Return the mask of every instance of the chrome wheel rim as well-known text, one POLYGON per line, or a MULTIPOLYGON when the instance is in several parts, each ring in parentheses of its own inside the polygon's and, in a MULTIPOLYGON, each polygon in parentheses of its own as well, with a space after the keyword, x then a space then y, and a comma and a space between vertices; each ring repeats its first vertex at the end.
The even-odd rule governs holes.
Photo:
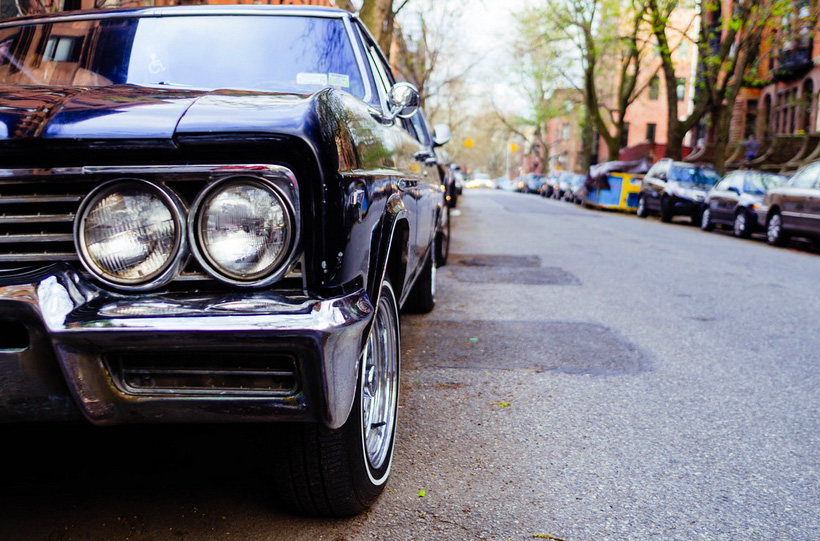
POLYGON ((775 214, 770 218, 767 231, 767 237, 770 242, 776 242, 780 236, 781 224, 781 219, 779 214, 775 214))
POLYGON ((398 398, 398 347, 395 314, 390 303, 383 293, 377 314, 362 357, 363 361, 361 408, 363 434, 366 457, 370 467, 375 470, 383 467, 391 454, 398 398))
POLYGON ((637 213, 638 215, 642 215, 644 211, 645 202, 643 197, 640 197, 638 203, 637 209, 637 213))
POLYGON ((744 212, 739 212, 735 219, 734 226, 734 232, 736 236, 742 236, 746 228, 746 218, 744 212))
POLYGON ((710 211, 708 207, 703 211, 701 218, 701 228, 705 230, 709 228, 710 224, 710 211))

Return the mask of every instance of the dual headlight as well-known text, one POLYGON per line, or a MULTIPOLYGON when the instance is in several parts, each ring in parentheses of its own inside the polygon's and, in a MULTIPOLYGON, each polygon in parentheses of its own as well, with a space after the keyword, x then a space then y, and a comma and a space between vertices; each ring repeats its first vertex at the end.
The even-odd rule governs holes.
POLYGON ((101 280, 115 286, 138 290, 158 287, 173 279, 184 264, 190 250, 208 273, 224 282, 242 286, 258 286, 272 282, 284 272, 283 265, 291 251, 294 237, 293 211, 280 191, 272 184, 260 179, 248 178, 234 178, 210 185, 198 195, 189 212, 173 193, 147 181, 132 179, 118 180, 102 185, 88 196, 80 207, 75 225, 75 238, 82 262, 87 269, 101 280))

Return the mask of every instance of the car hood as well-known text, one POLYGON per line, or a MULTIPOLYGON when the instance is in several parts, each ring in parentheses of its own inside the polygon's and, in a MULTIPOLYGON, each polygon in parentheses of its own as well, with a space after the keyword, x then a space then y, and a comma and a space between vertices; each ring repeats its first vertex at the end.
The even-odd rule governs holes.
POLYGON ((0 142, 27 139, 81 140, 86 139, 172 139, 175 135, 229 132, 265 132, 276 126, 277 131, 298 132, 309 107, 309 96, 230 90, 210 91, 138 87, 129 85, 87 88, 0 86, 0 142))

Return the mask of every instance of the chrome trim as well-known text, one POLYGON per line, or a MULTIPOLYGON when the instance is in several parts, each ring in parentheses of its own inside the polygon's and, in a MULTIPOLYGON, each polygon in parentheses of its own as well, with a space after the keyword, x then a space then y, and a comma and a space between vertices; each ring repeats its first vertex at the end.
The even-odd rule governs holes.
POLYGON ((18 215, 10 216, 0 215, 0 224, 12 224, 35 223, 64 223, 74 221, 75 215, 73 214, 55 214, 53 215, 18 215))
POLYGON ((138 166, 103 166, 59 167, 42 169, 32 168, 0 169, 0 177, 49 176, 90 175, 110 175, 114 174, 131 175, 189 174, 248 173, 275 173, 292 176, 290 170, 281 166, 266 164, 244 164, 240 165, 224 164, 216 164, 212 165, 160 165, 138 166))
POLYGON ((4 263, 9 262, 13 263, 18 262, 24 263, 31 262, 50 262, 73 261, 78 261, 80 258, 76 252, 63 252, 43 253, 22 254, 0 254, 0 262, 4 263))
POLYGON ((179 197, 167 187, 139 178, 125 177, 104 182, 93 189, 83 200, 78 209, 74 227, 74 243, 83 267, 97 279, 109 286, 126 291, 142 291, 158 288, 167 284, 177 276, 188 259, 188 243, 186 231, 185 209, 179 197), (177 230, 173 251, 167 262, 159 269, 142 281, 121 280, 105 275, 92 261, 87 249, 83 233, 88 210, 99 200, 99 195, 108 192, 115 192, 118 185, 128 185, 131 184, 143 184, 158 193, 170 211, 177 230))
POLYGON ((49 195, 31 195, 9 196, 0 196, 0 204, 17 204, 40 203, 78 203, 82 198, 82 196, 76 195, 67 195, 63 196, 49 195))
POLYGON ((73 234, 8 234, 0 235, 0 244, 19 243, 60 242, 73 242, 74 238, 73 234))
POLYGON ((372 97, 371 86, 361 50, 364 44, 357 39, 353 25, 350 17, 344 17, 343 22, 346 28, 351 45, 365 90, 365 94, 362 100, 369 103, 372 97))
POLYGON ((110 293, 96 286, 68 265, 57 265, 50 273, 34 278, 21 277, 17 284, 6 278, 0 289, 0 316, 13 317, 30 329, 32 355, 0 352, 0 364, 0 394, 17 380, 9 375, 27 374, 27 381, 36 381, 37 352, 53 352, 76 405, 90 422, 101 425, 134 422, 249 421, 261 422, 317 419, 330 428, 340 428, 348 418, 355 397, 360 355, 365 334, 376 310, 363 288, 339 297, 321 299, 307 296, 300 291, 241 291, 188 294, 149 294, 126 296, 110 293), (296 356, 299 367, 311 370, 300 375, 303 386, 316 393, 290 396, 141 396, 128 393, 118 387, 104 367, 103 354, 113 352, 179 351, 191 353, 214 350, 286 353, 296 356))
POLYGON ((333 8, 322 7, 316 8, 285 6, 261 6, 255 5, 239 6, 235 5, 221 6, 173 6, 127 9, 99 10, 50 16, 35 15, 8 20, 0 24, 0 28, 23 26, 38 24, 50 24, 56 22, 71 22, 83 20, 95 20, 125 18, 152 18, 182 16, 254 15, 271 16, 307 16, 317 18, 342 18, 352 16, 349 12, 339 9, 333 12, 333 8))
POLYGON ((199 193, 193 203, 187 218, 187 230, 191 240, 192 253, 203 268, 217 280, 240 287, 259 287, 271 284, 285 276, 293 263, 298 230, 297 226, 298 218, 288 196, 274 183, 266 179, 245 175, 239 175, 222 179, 209 185, 199 193), (244 280, 234 275, 229 271, 220 267, 208 254, 208 250, 204 245, 202 230, 202 208, 213 192, 226 186, 243 184, 260 185, 271 190, 282 205, 286 220, 288 240, 283 251, 269 267, 263 271, 257 273, 258 276, 248 280, 244 280))

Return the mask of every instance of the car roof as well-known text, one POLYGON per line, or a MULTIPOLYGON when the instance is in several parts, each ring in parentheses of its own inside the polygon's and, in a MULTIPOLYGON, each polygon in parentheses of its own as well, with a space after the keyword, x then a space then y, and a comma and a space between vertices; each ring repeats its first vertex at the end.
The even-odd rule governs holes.
POLYGON ((170 6, 139 8, 100 9, 62 12, 53 14, 41 14, 19 17, 0 21, 0 28, 25 24, 35 24, 41 21, 46 22, 144 17, 190 16, 197 15, 205 16, 212 15, 289 15, 336 18, 353 17, 351 13, 343 9, 322 6, 294 5, 188 5, 184 6, 170 6))

